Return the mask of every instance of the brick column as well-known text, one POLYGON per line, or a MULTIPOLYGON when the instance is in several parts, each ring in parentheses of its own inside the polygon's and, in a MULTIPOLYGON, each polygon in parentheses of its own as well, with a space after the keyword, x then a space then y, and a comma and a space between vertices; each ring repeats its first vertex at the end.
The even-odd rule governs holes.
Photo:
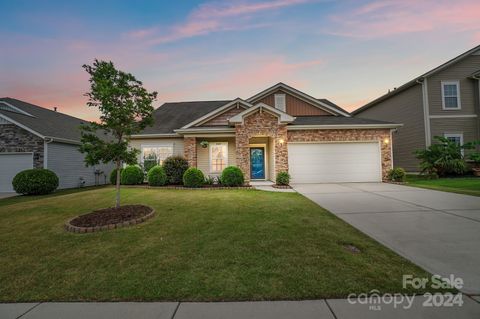
POLYGON ((235 139, 236 143, 236 163, 243 173, 246 182, 250 181, 250 169, 249 146, 249 136, 243 125, 236 124, 236 135, 235 139))
POLYGON ((286 125, 280 125, 277 130, 276 135, 274 138, 275 158, 275 176, 272 177, 274 180, 278 172, 284 171, 288 171, 288 155, 287 140, 288 138, 287 133, 287 129, 286 125), (283 141, 283 143, 280 142, 283 141))
POLYGON ((197 155, 196 142, 196 138, 194 137, 184 137, 184 156, 187 160, 189 164, 190 167, 197 167, 197 155))

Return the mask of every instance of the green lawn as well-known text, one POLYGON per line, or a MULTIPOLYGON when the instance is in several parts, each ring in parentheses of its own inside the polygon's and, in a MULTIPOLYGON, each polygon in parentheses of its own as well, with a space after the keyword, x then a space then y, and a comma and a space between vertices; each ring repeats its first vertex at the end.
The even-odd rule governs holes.
POLYGON ((75 234, 64 231, 63 225, 66 220, 76 215, 112 205, 114 198, 114 188, 107 187, 92 190, 8 203, 0 207, 0 301, 161 300, 254 300, 331 298, 378 289, 382 292, 422 292, 402 289, 402 275, 429 276, 426 272, 358 231, 297 193, 278 193, 249 190, 166 190, 135 188, 123 188, 123 203, 139 203, 153 206, 158 214, 153 219, 136 226, 92 234, 75 234), (351 243, 360 249, 361 253, 354 254, 343 247, 351 243))
POLYGON ((449 192, 478 196, 480 196, 480 177, 458 177, 450 178, 428 179, 422 176, 416 175, 407 175, 407 185, 449 192))

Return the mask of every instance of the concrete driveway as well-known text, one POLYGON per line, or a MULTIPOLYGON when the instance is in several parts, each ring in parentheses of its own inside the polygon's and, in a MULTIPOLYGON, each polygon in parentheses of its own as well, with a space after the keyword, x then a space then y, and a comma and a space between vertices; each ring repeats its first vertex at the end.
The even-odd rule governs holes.
POLYGON ((14 192, 0 192, 0 199, 16 196, 18 196, 18 194, 14 192))
POLYGON ((462 291, 469 294, 480 295, 480 197, 470 196, 383 183, 343 183, 341 184, 301 184, 293 185, 294 189, 333 213, 363 232, 432 273, 447 276, 451 274, 462 278, 465 284, 462 291))

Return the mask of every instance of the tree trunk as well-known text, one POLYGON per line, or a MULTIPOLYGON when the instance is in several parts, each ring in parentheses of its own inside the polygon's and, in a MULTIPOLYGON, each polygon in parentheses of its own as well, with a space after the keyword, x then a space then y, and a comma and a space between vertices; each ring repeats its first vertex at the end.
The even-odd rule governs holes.
POLYGON ((116 170, 117 168, 116 175, 116 208, 119 208, 120 206, 120 180, 121 174, 120 170, 121 166, 121 161, 117 161, 116 164, 116 170))

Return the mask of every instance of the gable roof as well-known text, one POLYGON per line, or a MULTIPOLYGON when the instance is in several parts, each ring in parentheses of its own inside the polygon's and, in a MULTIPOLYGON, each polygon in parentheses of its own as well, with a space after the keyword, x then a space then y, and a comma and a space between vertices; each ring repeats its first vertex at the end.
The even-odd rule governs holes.
POLYGON ((266 96, 280 89, 285 91, 319 108, 332 114, 337 116, 339 115, 349 117, 350 113, 331 102, 325 99, 317 99, 307 94, 296 89, 281 82, 280 82, 266 89, 247 99, 246 101, 250 103, 254 103, 266 96))
POLYGON ((264 110, 278 117, 278 122, 290 123, 294 121, 295 117, 292 116, 276 108, 275 108, 263 103, 259 103, 249 108, 232 117, 230 120, 231 123, 242 123, 244 118, 245 117, 254 112, 257 110, 264 110))
POLYGON ((145 128, 142 132, 134 136, 148 135, 153 134, 176 134, 174 130, 178 129, 230 102, 232 100, 218 100, 216 101, 201 101, 179 102, 175 102, 165 103, 155 110, 154 115, 155 122, 153 126, 145 128))
MULTIPOLYGON (((378 103, 387 99, 415 85, 422 82, 424 79, 436 73, 441 71, 450 66, 471 55, 480 55, 480 45, 479 45, 461 54, 450 60, 427 72, 419 76, 395 89, 383 95, 359 108, 350 113, 355 115, 373 106, 378 103)), ((475 72, 472 76, 476 76, 475 72)))
POLYGON ((14 106, 13 109, 4 108, 0 109, 0 116, 9 121, 37 135, 42 138, 52 138, 66 142, 79 142, 81 138, 80 125, 89 122, 78 118, 19 100, 7 97, 0 99, 1 104, 14 106))

